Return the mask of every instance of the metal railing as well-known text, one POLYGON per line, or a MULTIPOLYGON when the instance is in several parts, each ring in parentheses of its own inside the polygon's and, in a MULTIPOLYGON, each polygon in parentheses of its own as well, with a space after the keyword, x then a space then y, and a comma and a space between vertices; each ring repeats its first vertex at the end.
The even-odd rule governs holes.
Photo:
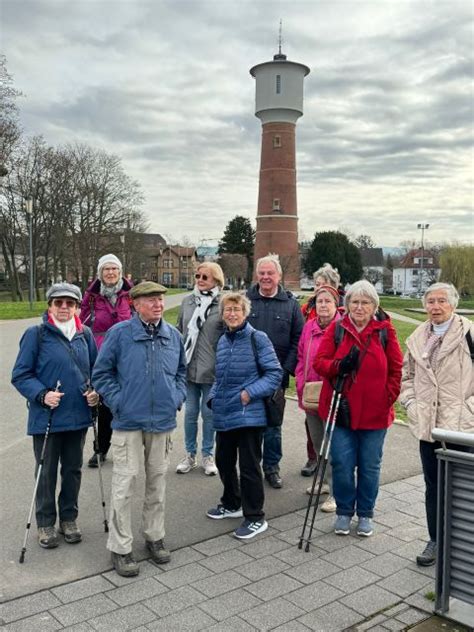
POLYGON ((474 434, 435 429, 432 433, 433 439, 442 443, 442 448, 437 450, 438 466, 437 560, 436 571, 436 593, 435 612, 457 622, 470 626, 474 621, 474 434))

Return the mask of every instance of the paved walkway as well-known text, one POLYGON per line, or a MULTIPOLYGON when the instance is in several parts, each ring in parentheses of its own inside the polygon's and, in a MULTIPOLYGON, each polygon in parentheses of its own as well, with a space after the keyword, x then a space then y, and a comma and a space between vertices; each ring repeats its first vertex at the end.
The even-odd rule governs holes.
POLYGON ((398 320, 409 323, 418 325, 422 323, 423 321, 407 316, 400 314, 396 312, 387 311, 387 314, 393 319, 398 320))
MULTIPOLYGON (((318 514, 311 551, 307 553, 296 548, 305 513, 301 509, 273 519, 267 532, 247 543, 236 540, 228 533, 173 551, 171 564, 159 568, 146 560, 140 562, 140 576, 132 579, 121 578, 112 570, 8 602, 0 605, 0 617, 3 621, 2 631, 40 632, 54 630, 67 630, 71 632, 136 630, 142 632, 153 630, 167 632, 188 630, 227 631, 275 630, 293 632, 316 630, 320 632, 402 630, 428 617, 434 604, 425 595, 434 588, 434 568, 419 569, 413 560, 423 546, 426 535, 422 477, 417 475, 382 486, 377 505, 375 535, 369 539, 332 534, 333 515, 318 514)), ((229 530, 237 522, 224 521, 229 530)))

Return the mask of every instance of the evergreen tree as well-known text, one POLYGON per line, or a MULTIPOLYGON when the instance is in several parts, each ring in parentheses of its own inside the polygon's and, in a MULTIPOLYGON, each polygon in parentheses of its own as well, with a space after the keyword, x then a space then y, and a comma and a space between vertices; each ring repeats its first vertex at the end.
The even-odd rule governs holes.
POLYGON ((245 217, 237 215, 227 224, 224 234, 218 245, 218 250, 219 254, 241 254, 246 256, 248 262, 247 283, 252 279, 253 260, 253 255, 255 239, 255 231, 252 227, 250 220, 245 217))
POLYGON ((338 269, 341 279, 342 284, 352 283, 362 278, 363 271, 360 253, 355 244, 350 241, 346 235, 337 231, 325 231, 327 232, 316 233, 304 261, 304 269, 306 274, 311 277, 313 273, 325 263, 330 263, 333 267, 338 269))

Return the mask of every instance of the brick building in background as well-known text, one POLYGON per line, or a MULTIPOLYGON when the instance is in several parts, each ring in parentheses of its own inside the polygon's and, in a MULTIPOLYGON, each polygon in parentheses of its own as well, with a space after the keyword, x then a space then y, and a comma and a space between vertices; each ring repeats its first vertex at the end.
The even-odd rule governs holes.
POLYGON ((278 253, 283 270, 285 286, 290 289, 298 289, 300 284, 300 272, 298 244, 295 139, 296 121, 303 113, 303 88, 304 78, 311 70, 305 65, 287 60, 286 55, 282 54, 280 45, 279 53, 273 56, 273 60, 256 65, 250 69, 250 74, 256 79, 256 108, 255 115, 262 121, 261 157, 254 260, 271 253, 278 253))

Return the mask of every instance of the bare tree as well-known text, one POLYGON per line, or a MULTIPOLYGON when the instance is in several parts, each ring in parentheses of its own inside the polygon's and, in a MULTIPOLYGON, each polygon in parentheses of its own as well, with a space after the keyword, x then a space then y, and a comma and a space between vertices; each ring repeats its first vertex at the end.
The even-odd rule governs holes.
POLYGON ((237 254, 223 253, 218 260, 219 265, 222 267, 226 279, 229 279, 230 283, 234 289, 239 289, 245 281, 248 271, 248 260, 245 254, 237 254))

